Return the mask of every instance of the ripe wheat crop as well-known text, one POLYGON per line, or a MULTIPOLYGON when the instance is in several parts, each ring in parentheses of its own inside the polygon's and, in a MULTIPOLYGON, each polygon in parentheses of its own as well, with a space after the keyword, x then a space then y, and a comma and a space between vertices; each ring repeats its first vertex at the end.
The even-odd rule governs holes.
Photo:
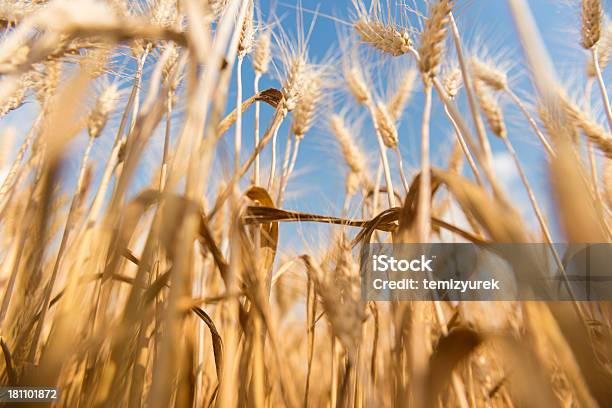
POLYGON ((479 1, 337 0, 340 16, 323 15, 300 2, 290 5, 253 0, 0 0, 0 175, 0 385, 14 387, 59 387, 62 395, 54 407, 255 407, 528 406, 605 407, 612 401, 612 309, 609 302, 535 302, 367 301, 361 296, 360 267, 363 246, 373 242, 543 243, 551 247, 560 275, 564 276, 565 255, 554 250, 554 241, 609 243, 612 239, 612 116, 605 74, 612 50, 612 26, 603 0, 574 0, 575 47, 566 47, 584 62, 584 82, 568 87, 560 82, 526 0, 497 0, 511 10, 523 76, 527 76, 533 99, 513 85, 516 68, 472 50, 462 32, 464 11, 479 1), (315 133, 325 136, 326 153, 339 158, 344 171, 327 175, 346 187, 338 206, 314 214, 316 185, 290 201, 315 133), (549 175, 547 206, 534 183, 533 167, 516 150, 518 128, 543 157, 541 173, 549 175), (325 58, 315 55, 311 38, 319 18, 336 21, 338 38, 325 58), (501 149, 511 160, 525 198, 521 203, 496 172, 494 149, 501 149), (278 235, 297 224, 303 245, 289 248, 278 235), (443 125, 453 131, 445 149, 434 136, 443 125), (303 225, 320 225, 326 232, 317 236, 303 225), (285 7, 298 18, 282 18, 285 7))

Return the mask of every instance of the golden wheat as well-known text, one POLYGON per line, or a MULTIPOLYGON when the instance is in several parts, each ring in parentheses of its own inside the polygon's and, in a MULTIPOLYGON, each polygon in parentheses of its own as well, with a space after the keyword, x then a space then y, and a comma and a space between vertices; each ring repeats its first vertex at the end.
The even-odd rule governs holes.
MULTIPOLYGON (((610 30, 602 1, 582 0, 581 43, 590 53, 584 90, 561 89, 523 0, 508 0, 529 67, 527 84, 535 84, 540 123, 519 96, 531 91, 498 61, 464 55, 457 23, 469 6, 446 0, 423 2, 346 1, 355 13, 346 20, 295 5, 296 27, 263 2, 232 0, 60 1, 0 0, 0 119, 3 126, 0 197, 0 380, 8 387, 59 387, 58 407, 162 407, 255 406, 414 407, 607 406, 610 400, 610 304, 603 301, 538 302, 364 301, 360 269, 371 243, 470 242, 484 248, 492 244, 546 243, 557 277, 574 301, 576 280, 569 285, 565 268, 581 261, 580 254, 559 253, 553 241, 609 243, 612 239, 612 135, 588 110, 565 95, 588 93, 597 79, 603 98, 586 103, 609 116, 605 72, 610 54, 610 30), (517 191, 504 191, 505 180, 498 179, 480 111, 495 137, 495 153, 510 156, 537 222, 534 227, 517 191), (341 35, 339 48, 331 47, 342 66, 319 54, 316 15, 350 27, 355 35, 341 35), (508 128, 539 136, 547 160, 525 161, 508 128), (346 172, 332 170, 295 184, 293 175, 312 169, 322 172, 329 138, 338 146, 346 172), (545 212, 531 183, 546 172, 551 192, 545 212), (501 109, 506 97, 523 112, 519 118, 501 109), (449 128, 455 135, 449 144, 437 135, 449 128), (227 157, 228 138, 234 137, 234 157, 227 157), (319 194, 340 187, 339 193, 322 199, 319 194), (6 139, 13 133, 18 143, 15 152, 6 139), (455 49, 445 53, 448 30, 455 49), (328 226, 314 233, 307 222, 328 226), (411 36, 421 29, 417 52, 411 36), (301 193, 286 203, 284 191, 301 193), (388 162, 389 150, 396 153, 395 167, 388 162), (406 168, 399 153, 410 153, 406 168), (309 212, 324 205, 326 214, 309 212), (307 31, 305 18, 315 19, 307 31)), ((533 276, 543 260, 529 254, 511 272, 533 276)))

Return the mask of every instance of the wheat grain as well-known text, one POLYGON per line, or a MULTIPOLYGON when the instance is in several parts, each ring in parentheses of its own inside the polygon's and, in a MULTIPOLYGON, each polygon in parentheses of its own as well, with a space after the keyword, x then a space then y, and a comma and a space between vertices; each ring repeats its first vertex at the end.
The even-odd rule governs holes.
POLYGON ((379 130, 381 136, 384 143, 387 147, 392 149, 396 149, 398 145, 398 136, 397 129, 393 120, 385 104, 379 102, 376 105, 374 111, 375 112, 374 119, 379 130))
POLYGON ((294 111, 303 90, 304 82, 304 78, 307 72, 307 63, 305 57, 302 55, 295 55, 288 63, 288 67, 286 76, 283 82, 282 90, 284 107, 289 111, 294 111))
POLYGON ((176 25, 178 16, 178 5, 176 0, 156 0, 153 7, 151 15, 151 19, 152 23, 161 27, 169 28, 176 25))
POLYGON ((174 89, 178 84, 174 81, 171 80, 175 69, 176 69, 179 58, 179 53, 177 47, 171 47, 170 54, 167 60, 165 61, 162 72, 162 78, 164 82, 168 84, 171 90, 176 90, 174 89))
POLYGON ((432 76, 439 65, 442 57, 449 18, 449 13, 451 12, 453 4, 452 0, 438 0, 429 6, 429 16, 426 22, 425 28, 421 34, 420 41, 419 55, 420 55, 419 67, 425 77, 432 76))
POLYGON ((463 83, 462 75, 460 69, 454 68, 448 71, 442 78, 442 83, 446 92, 451 99, 456 98, 463 83))
POLYGON ((405 74, 400 77, 401 79, 394 94, 392 96, 387 104, 389 113, 391 117, 394 121, 398 121, 406 107, 414 90, 415 83, 417 72, 413 69, 409 69, 405 74))
POLYGON ((260 33, 255 42, 253 56, 253 67, 256 73, 260 75, 267 73, 270 64, 271 58, 271 34, 270 30, 266 29, 260 33))
POLYGON ((30 78, 31 74, 28 73, 21 75, 18 81, 15 85, 15 87, 5 100, 0 104, 0 118, 12 111, 19 108, 24 102, 25 97, 28 90, 32 84, 30 78))
POLYGON ((503 91, 508 89, 508 81, 506 73, 490 64, 484 62, 473 56, 470 61, 470 67, 475 78, 496 91, 503 91))
POLYGON ((230 0, 206 0, 207 4, 209 8, 212 12, 215 17, 215 18, 219 18, 223 13, 227 7, 230 0))
POLYGON ((581 37, 582 39, 581 44, 586 49, 590 49, 599 41, 601 33, 602 11, 600 0, 582 0, 582 24, 581 37))
MULTIPOLYGON (((602 25, 602 30, 601 37, 597 45, 597 50, 599 66, 602 71, 606 68, 610 59, 610 55, 612 51, 612 21, 606 16, 602 25)), ((586 70, 588 77, 593 78, 597 76, 596 69, 592 58, 587 58, 587 68, 586 70)))
POLYGON ((310 129, 316 112, 316 108, 322 96, 323 88, 322 90, 323 81, 321 76, 322 74, 317 69, 312 72, 309 72, 305 77, 303 86, 303 90, 299 100, 293 112, 293 120, 291 126, 291 130, 297 138, 302 138, 310 129))
POLYGON ((253 0, 248 0, 247 12, 244 18, 244 21, 241 28, 238 46, 238 53, 239 57, 243 57, 251 52, 253 48, 254 42, 255 31, 254 18, 254 9, 253 0))
POLYGON ((563 107, 568 118, 574 125, 581 130, 586 137, 604 153, 607 157, 612 158, 612 136, 606 132, 604 128, 601 126, 567 97, 563 95, 560 99, 563 107))
POLYGON ((60 61, 51 61, 43 64, 42 72, 38 71, 33 73, 33 87, 40 104, 45 105, 55 92, 60 80, 62 64, 60 61))
POLYGON ((107 123, 109 115, 113 110, 118 98, 118 91, 116 85, 109 85, 98 98, 94 107, 88 118, 87 127, 90 137, 95 138, 99 137, 107 123))
POLYGON ((409 52, 412 46, 412 41, 407 29, 388 24, 384 24, 379 21, 374 21, 364 16, 354 23, 354 28, 360 37, 361 41, 385 53, 395 56, 400 56, 409 52))
POLYGON ((366 105, 370 102, 370 95, 367 87, 365 83, 361 69, 355 67, 345 69, 344 74, 345 79, 349 90, 357 102, 366 105))
POLYGON ((485 84, 479 81, 475 81, 475 89, 478 100, 483 113, 492 132, 497 136, 503 138, 507 137, 507 133, 502 110, 497 100, 487 88, 485 84))
POLYGON ((337 140, 343 154, 344 160, 349 167, 352 173, 360 174, 365 172, 365 161, 364 156, 355 141, 355 140, 347 128, 344 119, 338 115, 332 115, 330 119, 330 125, 332 132, 337 140))
POLYGON ((448 171, 457 174, 462 174, 464 161, 464 155, 463 150, 460 143, 457 141, 453 146, 453 148, 449 157, 448 164, 448 171))

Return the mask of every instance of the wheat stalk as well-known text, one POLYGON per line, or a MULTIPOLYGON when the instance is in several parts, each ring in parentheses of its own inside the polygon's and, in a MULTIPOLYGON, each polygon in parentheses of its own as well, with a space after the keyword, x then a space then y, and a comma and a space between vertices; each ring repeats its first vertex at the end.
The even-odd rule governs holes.
MULTIPOLYGON (((460 35, 453 13, 450 11, 449 16, 451 32, 457 55, 459 66, 461 70, 471 114, 476 130, 480 144, 480 149, 474 149, 477 158, 483 167, 484 171, 497 195, 500 195, 494 177, 492 167, 492 155, 490 145, 485 132, 484 125, 480 116, 472 83, 473 79, 468 69, 468 63, 465 58, 460 35)), ((453 119, 461 129, 464 137, 471 143, 471 138, 460 117, 453 112, 453 109, 445 103, 446 108, 453 117, 453 119)), ((434 85, 437 89, 440 88, 434 79, 434 85)))
POLYGON ((612 209, 612 161, 606 160, 604 164, 603 181, 603 187, 605 194, 605 198, 609 209, 612 209))
POLYGON ((99 97, 87 121, 87 128, 91 138, 95 138, 99 137, 107 123, 109 115, 113 110, 118 98, 118 91, 116 85, 111 85, 105 88, 99 97))
MULTIPOLYGON (((457 138, 457 142, 469 164, 478 184, 484 186, 480 173, 460 128, 455 120, 451 115, 446 104, 444 107, 445 113, 452 125, 457 138)), ((455 99, 463 83, 461 71, 457 69, 452 69, 443 79, 443 84, 445 92, 451 100, 455 99)))
MULTIPOLYGON (((253 67, 255 71, 254 86, 254 92, 259 93, 259 83, 263 75, 267 73, 271 59, 271 34, 269 30, 265 29, 260 33, 255 42, 253 54, 253 67)), ((260 104, 257 100, 255 107, 255 119, 254 144, 257 145, 260 140, 260 104)), ((254 166, 253 182, 256 186, 260 184, 260 157, 257 155, 254 166)))
MULTIPOLYGON (((421 56, 409 43, 411 29, 395 23, 395 15, 412 22, 422 18, 418 5, 373 1, 367 8, 356 0, 357 16, 346 20, 324 15, 357 31, 350 48, 339 46, 350 103, 338 97, 330 76, 318 74, 331 60, 313 66, 305 47, 319 35, 317 23, 304 31, 303 14, 311 12, 297 4, 297 44, 270 48, 272 31, 259 32, 253 47, 254 96, 238 99, 239 106, 224 118, 229 93, 247 74, 233 75, 248 53, 244 23, 255 4, 238 0, 132 0, 86 1, 0 0, 0 25, 7 33, 0 46, 0 71, 10 73, 0 81, 0 100, 7 101, 23 77, 31 80, 5 125, 20 124, 30 106, 40 110, 0 188, 0 280, 4 296, 0 310, 0 375, 8 385, 48 384, 62 388, 61 406, 191 406, 196 405, 353 406, 428 405, 485 406, 558 404, 559 396, 585 406, 607 405, 606 391, 589 385, 610 382, 592 353, 606 359, 606 348, 589 340, 588 326, 610 329, 599 303, 581 302, 574 311, 562 302, 537 305, 519 302, 471 304, 467 302, 363 302, 356 253, 371 243, 444 241, 446 234, 484 247, 501 242, 525 243, 534 239, 527 223, 500 190, 491 166, 484 125, 489 123, 512 158, 538 220, 537 233, 548 246, 552 239, 609 241, 611 208, 610 133, 587 112, 560 92, 522 0, 509 0, 515 13, 543 110, 540 116, 554 145, 545 145, 557 194, 552 201, 567 229, 553 238, 529 182, 530 174, 511 142, 500 103, 506 96, 524 112, 510 128, 528 123, 541 134, 505 71, 486 61, 465 61, 452 12, 446 16, 457 51, 458 65, 441 51, 442 40, 421 56), (308 191, 291 212, 282 208, 284 190, 297 165, 302 140, 322 125, 324 116, 346 163, 346 173, 320 180, 325 190, 343 176, 346 190, 335 208, 342 216, 308 214, 299 210, 312 204, 308 191), (274 151, 270 189, 259 186, 259 163, 270 141, 276 148, 278 131, 291 112, 289 138, 279 172, 274 151), (235 121, 243 130, 255 125, 255 147, 246 160, 218 157, 235 121), (399 132, 410 137, 417 127, 421 128, 420 174, 408 185, 399 153, 399 132), (428 137, 446 125, 443 113, 432 108, 434 87, 457 138, 444 171, 434 168, 429 160, 447 152, 428 137), (372 121, 380 154, 374 179, 370 184, 368 160, 356 141, 364 118, 372 121), (75 158, 68 140, 79 134, 89 136, 74 186, 67 186, 61 168, 75 158), (597 159, 589 145, 592 186, 588 184, 576 136, 580 132, 603 154, 597 159), (417 90, 414 70, 398 71, 385 62, 390 55, 400 66, 407 52, 415 58, 426 86, 417 90), (402 204, 390 183, 394 176, 386 159, 389 147, 397 153, 399 175, 407 194, 402 204), (277 56, 283 64, 277 88, 259 92, 260 82, 277 56), (109 133, 112 152, 100 165, 100 181, 92 168, 93 152, 109 133), (425 104, 421 120, 401 120, 412 94, 425 104), (260 139, 259 100, 276 108, 260 139), (298 222, 298 248, 287 247, 284 222, 298 222), (351 54, 360 42, 373 49, 367 68, 351 54), (379 195, 385 192, 404 208, 379 208, 379 195), (462 155, 471 166, 477 183, 462 177, 462 155), (331 225, 318 235, 303 227, 307 221, 331 225), (471 111, 472 127, 463 116, 463 86, 471 111), (254 163, 255 186, 239 190, 254 163), (338 101, 342 115, 318 115, 320 106, 333 112, 338 101), (149 152, 163 154, 151 172, 149 152), (113 101, 122 120, 110 120, 113 101), (92 204, 87 206, 89 187, 95 187, 92 204), (131 87, 130 98, 115 95, 131 87), (247 111, 255 103, 255 122, 247 111), (377 94, 386 88, 388 99, 377 94)), ((591 49, 589 84, 603 76, 605 32, 602 25, 600 38, 591 49)), ((563 274, 563 265, 553 247, 554 266, 563 274)), ((277 27, 284 32, 294 28, 286 18, 277 27)), ((429 1, 431 23, 439 1, 429 1)))

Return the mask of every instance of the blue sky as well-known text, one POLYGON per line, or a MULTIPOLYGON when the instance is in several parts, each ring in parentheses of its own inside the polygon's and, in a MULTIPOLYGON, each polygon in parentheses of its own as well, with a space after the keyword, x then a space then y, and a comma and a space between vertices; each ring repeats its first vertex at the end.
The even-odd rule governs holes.
MULTIPOLYGON (((507 3, 503 0, 458 1, 456 15, 466 48, 479 54, 486 53, 504 65, 510 65, 510 76, 515 92, 528 103, 533 103, 533 89, 529 80, 507 3)), ((322 212, 338 211, 344 192, 343 177, 344 171, 339 154, 333 152, 333 138, 325 126, 319 126, 306 136, 297 165, 298 171, 289 188, 290 193, 284 206, 305 211, 322 212)), ((579 1, 530 0, 529 2, 560 79, 569 86, 570 93, 582 90, 585 55, 579 44, 579 1)), ((540 201, 550 217, 554 217, 548 202, 550 194, 547 170, 542 148, 521 114, 511 103, 503 103, 510 138, 518 152, 540 201)), ((303 0, 305 26, 309 25, 314 15, 307 10, 319 10, 319 15, 309 43, 310 55, 316 60, 323 58, 329 50, 338 47, 338 34, 347 28, 338 19, 348 21, 354 15, 351 0, 327 1, 303 0)), ((519 209, 534 228, 537 224, 513 163, 501 143, 490 136, 495 154, 495 164, 498 177, 519 209)), ((419 126, 423 102, 417 92, 409 105, 399 128, 401 149, 407 169, 413 170, 419 166, 419 126)), ((432 158, 434 165, 444 166, 453 142, 452 132, 440 103, 434 99, 434 111, 432 125, 432 158)), ((374 162, 379 158, 371 125, 366 114, 360 112, 364 118, 359 137, 374 162)), ((276 3, 276 13, 282 17, 283 26, 295 26, 296 16, 294 2, 276 3)), ((393 73, 385 67, 395 63, 373 52, 372 57, 382 59, 375 67, 384 81, 385 77, 393 79, 393 73)), ((340 111, 351 104, 350 98, 334 97, 333 109, 340 111)), ((460 97, 459 108, 469 117, 466 101, 460 97)), ((611 3, 604 1, 604 9, 609 13, 611 3)), ((264 1, 261 8, 266 11, 270 2, 264 1)), ((417 1, 418 8, 424 10, 423 1, 417 1)), ((410 65, 410 56, 404 56, 405 62, 410 65)), ((269 81, 269 86, 277 86, 277 82, 269 81)), ((281 139, 285 138, 286 132, 281 131, 281 139)), ((412 4, 413 0, 404 0, 404 3, 412 4)))
MULTIPOLYGON (((371 159, 373 173, 378 159, 378 153, 371 124, 365 112, 356 109, 351 99, 343 90, 338 81, 334 81, 333 97, 326 101, 315 126, 305 138, 302 144, 294 176, 290 183, 284 207, 303 211, 339 215, 344 193, 344 165, 327 126, 326 115, 332 111, 339 112, 349 110, 351 118, 360 124, 356 135, 371 159)), ((465 0, 457 2, 456 15, 466 48, 480 53, 485 50, 501 62, 511 66, 510 74, 514 90, 527 102, 532 102, 533 90, 522 62, 523 58, 506 0, 465 0)), ((560 78, 573 90, 582 90, 585 54, 579 45, 579 1, 561 0, 530 0, 531 7, 560 78)), ((351 31, 346 23, 354 16, 351 0, 303 0, 303 23, 308 30, 316 9, 319 13, 308 44, 311 60, 320 61, 331 54, 327 60, 330 64, 339 66, 340 60, 332 58, 339 53, 339 34, 351 31)), ((510 103, 505 103, 504 107, 510 138, 518 152, 541 202, 546 204, 549 196, 547 170, 540 145, 518 110, 510 103)), ((416 91, 399 126, 400 145, 407 170, 409 174, 419 167, 419 128, 423 102, 416 91)), ((498 177, 518 207, 535 227, 534 217, 513 165, 501 144, 491 136, 498 177)), ((432 159, 435 166, 445 166, 454 139, 439 100, 434 99, 432 127, 432 159)), ((386 88, 386 83, 396 81, 397 66, 409 66, 412 62, 410 56, 404 56, 392 61, 374 52, 368 52, 369 61, 377 60, 372 66, 375 89, 382 93, 386 88)), ((266 20, 272 5, 289 37, 295 36, 297 1, 262 0, 261 9, 266 20)), ((146 184, 159 162, 162 138, 160 133, 151 142, 143 168, 137 175, 134 191, 146 184)), ((20 134, 25 134, 24 123, 31 123, 37 104, 31 103, 25 108, 0 121, 0 131, 12 126, 20 134)), ((295 226, 281 229, 284 239, 298 242, 306 235, 308 241, 316 241, 317 234, 308 233, 310 228, 325 229, 319 226, 295 226)), ((100 170, 112 144, 113 132, 107 132, 97 146, 95 156, 100 170)), ((245 61, 243 82, 245 99, 253 93, 252 84, 253 76, 250 61, 245 61)), ((246 152, 251 146, 253 129, 252 112, 247 112, 243 130, 246 152)), ((218 147, 218 158, 231 157, 233 129, 218 147)), ((262 80, 260 88, 279 87, 278 77, 271 75, 262 80)), ((279 132, 280 156, 287 136, 287 122, 279 132)), ((233 108, 235 101, 235 88, 233 83, 228 100, 228 111, 233 108)), ((66 175, 73 174, 79 163, 72 159, 67 165, 66 175)), ((469 116, 465 100, 460 96, 458 103, 461 111, 469 116)), ((262 129, 271 112, 271 108, 263 107, 262 129)), ((403 0, 407 4, 416 3, 420 11, 425 9, 422 0, 403 0)), ((85 147, 81 140, 72 147, 77 151, 85 147)), ((610 1, 604 1, 604 9, 610 15, 610 1)), ((400 7, 394 9, 402 22, 400 7)), ((611 74, 609 69, 605 74, 609 84, 611 74)), ((225 176, 220 166, 219 175, 225 176)))

